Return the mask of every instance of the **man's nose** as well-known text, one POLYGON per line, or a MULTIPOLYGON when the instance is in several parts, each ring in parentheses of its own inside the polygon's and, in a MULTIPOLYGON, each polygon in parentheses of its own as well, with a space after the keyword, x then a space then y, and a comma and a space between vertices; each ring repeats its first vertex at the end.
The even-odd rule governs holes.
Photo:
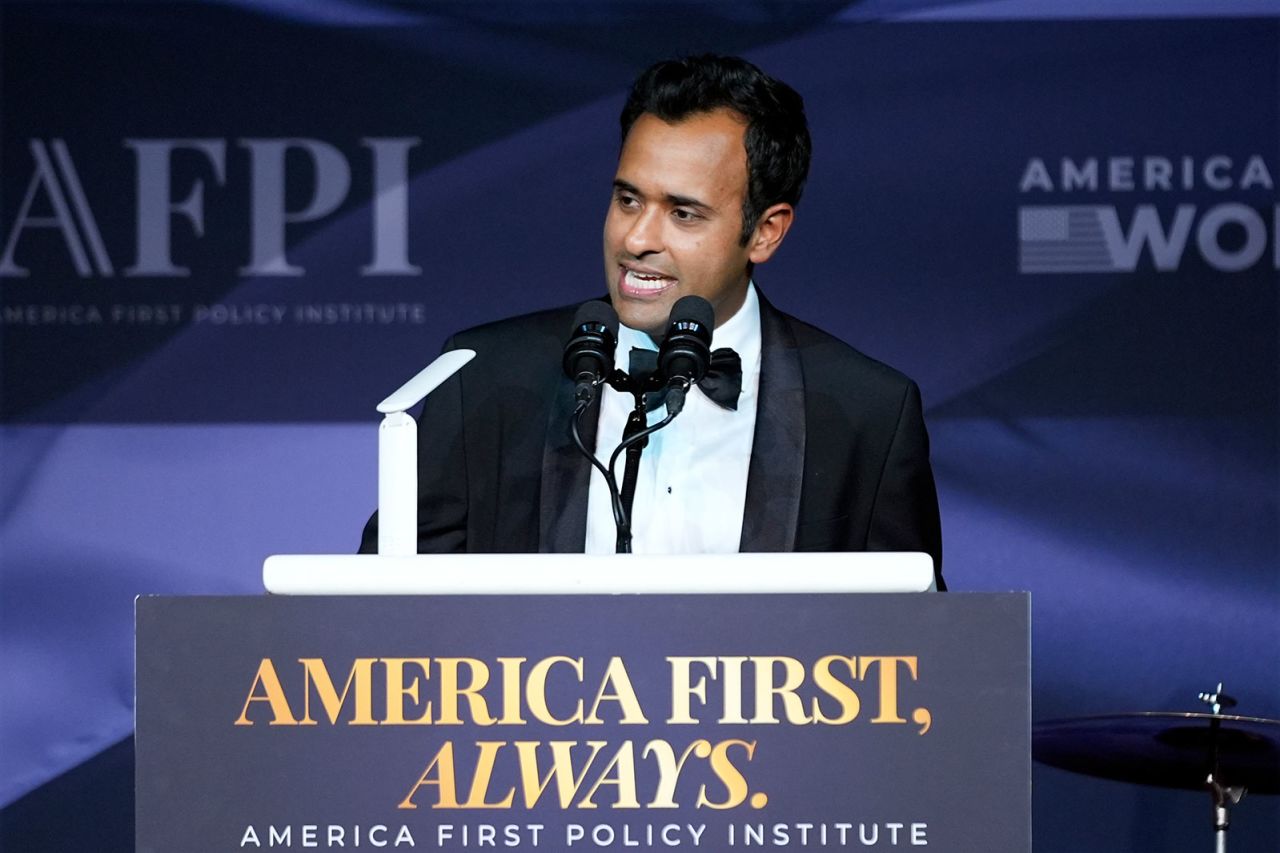
POLYGON ((651 207, 642 211, 633 221, 625 237, 624 244, 627 251, 634 256, 638 257, 643 255, 661 251, 662 247, 661 230, 661 211, 651 207))

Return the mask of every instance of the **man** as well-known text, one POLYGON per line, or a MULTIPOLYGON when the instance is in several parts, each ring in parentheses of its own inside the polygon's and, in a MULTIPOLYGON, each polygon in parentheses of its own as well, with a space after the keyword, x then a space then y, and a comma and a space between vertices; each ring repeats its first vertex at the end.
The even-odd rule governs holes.
MULTIPOLYGON (((740 58, 705 56, 656 64, 637 79, 621 117, 623 143, 604 229, 604 264, 609 297, 621 320, 617 362, 625 369, 632 347, 657 348, 676 300, 691 294, 707 299, 715 311, 714 347, 731 346, 741 356, 743 376, 736 409, 723 408, 694 390, 681 416, 652 438, 642 457, 632 514, 635 552, 911 550, 931 553, 942 589, 940 524, 918 389, 909 379, 770 305, 752 282, 753 268, 772 258, 789 232, 808 171, 810 144, 801 96, 740 58)), ((476 349, 477 358, 427 400, 421 420, 431 445, 420 454, 420 551, 613 551, 614 523, 605 482, 578 453, 569 436, 574 384, 560 373, 560 359, 573 319, 572 307, 490 324, 458 335, 445 346, 476 349)), ((632 395, 605 388, 597 412, 587 412, 584 441, 605 459, 620 440, 632 395)), ((373 522, 365 531, 364 550, 376 547, 373 522)))

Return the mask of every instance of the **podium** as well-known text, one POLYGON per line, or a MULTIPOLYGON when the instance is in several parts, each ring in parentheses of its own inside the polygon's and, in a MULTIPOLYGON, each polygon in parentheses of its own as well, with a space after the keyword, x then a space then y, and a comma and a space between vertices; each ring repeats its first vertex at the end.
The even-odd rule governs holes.
MULTIPOLYGON (((1025 593, 920 595, 895 593, 765 592, 607 594, 561 590, 549 594, 323 595, 240 597, 141 597, 137 603, 137 850, 142 853, 283 849, 510 850, 835 849, 931 848, 1025 853, 1030 847, 1029 599, 1025 593)), ((815 566, 802 554, 757 555, 776 577, 802 577, 815 566)), ((702 558, 712 575, 739 557, 702 558)), ((554 576, 554 556, 520 564, 533 573, 539 560, 554 576)), ((865 555, 837 555, 851 568, 865 555)))

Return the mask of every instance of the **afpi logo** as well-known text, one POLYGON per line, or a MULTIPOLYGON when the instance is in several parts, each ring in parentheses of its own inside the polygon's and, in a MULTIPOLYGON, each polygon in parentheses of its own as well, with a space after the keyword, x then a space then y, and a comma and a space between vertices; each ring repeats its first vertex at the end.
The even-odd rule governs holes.
MULTIPOLYGON (((307 271, 287 258, 288 228, 333 216, 347 199, 352 185, 351 161, 358 157, 370 166, 371 251, 368 263, 360 267, 359 275, 418 275, 421 271, 408 257, 408 154, 421 141, 417 137, 361 138, 359 151, 346 152, 325 140, 307 138, 199 139, 157 138, 124 140, 123 146, 133 153, 134 262, 123 270, 126 277, 186 278, 193 270, 173 251, 174 228, 183 228, 197 238, 205 237, 206 195, 243 209, 249 252, 238 272, 242 276, 302 276, 307 271), (288 204, 286 186, 291 175, 310 183, 310 196, 304 205, 288 204), (175 160, 195 160, 202 168, 178 182, 175 160)), ((58 236, 79 278, 114 277, 118 269, 98 224, 103 210, 117 216, 118 199, 101 199, 91 202, 65 139, 30 139, 31 170, 22 199, 10 223, 1 227, 0 278, 30 278, 32 261, 22 259, 23 242, 42 230, 58 236)), ((127 168, 122 164, 110 163, 112 170, 127 168)))
POLYGON ((1018 191, 1029 200, 1042 196, 1075 196, 1092 203, 1101 194, 1109 197, 1135 195, 1144 200, 1135 205, 1087 203, 1020 205, 1018 211, 1019 271, 1023 273, 1119 273, 1135 271, 1145 256, 1157 271, 1178 271, 1188 251, 1194 251, 1210 267, 1222 272, 1241 272, 1263 263, 1280 270, 1280 204, 1275 203, 1275 186, 1266 161, 1259 154, 1241 158, 1217 155, 1205 158, 1125 157, 1047 160, 1032 157, 1023 171, 1018 191), (1194 194, 1198 199, 1221 194, 1224 200, 1206 205, 1179 199, 1194 194))

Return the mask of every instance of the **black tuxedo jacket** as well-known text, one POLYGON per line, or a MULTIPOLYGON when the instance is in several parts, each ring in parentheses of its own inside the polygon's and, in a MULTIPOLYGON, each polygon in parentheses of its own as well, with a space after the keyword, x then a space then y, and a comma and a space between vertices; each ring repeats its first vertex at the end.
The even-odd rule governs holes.
MULTIPOLYGON (((827 334, 772 307, 761 297, 762 363, 756 426, 749 469, 740 551, 925 551, 933 556, 938 585, 942 589, 940 521, 918 388, 911 380, 827 334)), ((576 307, 567 307, 489 324, 455 335, 445 347, 475 349, 477 357, 427 398, 419 422, 419 552, 580 552, 584 549, 590 465, 573 446, 569 428, 574 388, 559 366, 576 307)), ((361 550, 376 551, 376 517, 366 528, 361 550)), ((584 417, 584 443, 593 446, 596 417, 584 417)))

